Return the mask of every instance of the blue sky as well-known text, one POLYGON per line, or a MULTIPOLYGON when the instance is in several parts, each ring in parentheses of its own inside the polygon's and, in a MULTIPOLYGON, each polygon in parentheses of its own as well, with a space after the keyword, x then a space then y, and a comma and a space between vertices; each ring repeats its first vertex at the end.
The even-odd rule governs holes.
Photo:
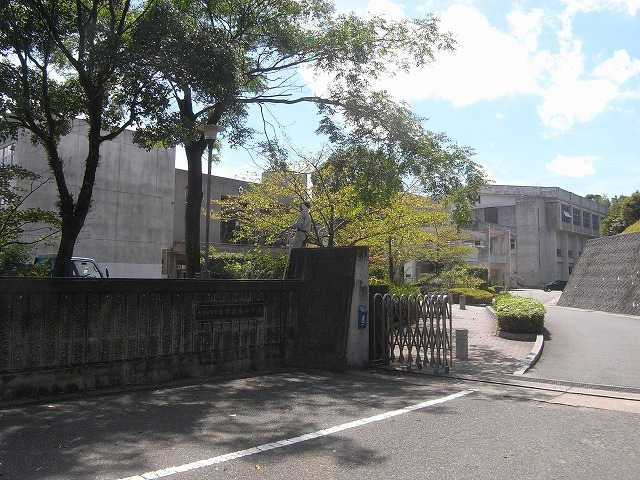
MULTIPOLYGON (((440 1, 341 0, 336 3, 340 9, 353 10, 365 16, 367 11, 382 12, 389 18, 415 18, 431 13, 440 18, 440 30, 452 32, 458 41, 457 51, 439 54, 431 66, 383 80, 376 87, 386 89, 398 99, 409 102, 417 114, 428 118, 425 128, 437 132, 444 132, 455 142, 475 149, 474 161, 483 166, 489 178, 498 184, 559 187, 577 194, 628 195, 640 189, 640 0, 564 0, 560 1, 456 0, 440 1)), ((281 113, 278 120, 287 125, 293 144, 311 151, 322 144, 314 135, 316 124, 315 109, 308 107, 295 107, 281 113)), ((242 177, 256 169, 247 151, 229 149, 222 140, 221 163, 214 166, 214 174, 231 177, 242 177)), ((322 91, 325 86, 322 78, 307 77, 313 91, 322 91)), ((185 168, 179 152, 177 163, 179 168, 185 168)))

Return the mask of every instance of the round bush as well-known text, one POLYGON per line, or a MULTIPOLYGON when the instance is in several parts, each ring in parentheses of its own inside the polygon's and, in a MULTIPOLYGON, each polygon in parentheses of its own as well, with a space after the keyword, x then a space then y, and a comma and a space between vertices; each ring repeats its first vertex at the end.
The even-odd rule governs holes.
POLYGON ((544 325, 544 316, 546 311, 543 305, 540 301, 534 299, 503 294, 496 297, 495 302, 496 312, 498 327, 501 331, 520 334, 538 334, 542 332, 544 325))

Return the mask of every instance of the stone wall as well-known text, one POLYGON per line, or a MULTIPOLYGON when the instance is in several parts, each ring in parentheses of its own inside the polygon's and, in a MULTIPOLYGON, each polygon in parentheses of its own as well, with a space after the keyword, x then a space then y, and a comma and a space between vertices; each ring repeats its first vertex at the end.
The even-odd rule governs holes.
POLYGON ((588 242, 568 281, 568 283, 557 304, 559 306, 602 311, 630 315, 640 316, 640 233, 634 233, 593 239, 588 242))
POLYGON ((148 383, 174 379, 256 371, 282 367, 291 363, 289 346, 295 337, 296 313, 295 297, 300 282, 293 280, 236 281, 73 279, 0 278, 0 400, 90 389, 148 383))

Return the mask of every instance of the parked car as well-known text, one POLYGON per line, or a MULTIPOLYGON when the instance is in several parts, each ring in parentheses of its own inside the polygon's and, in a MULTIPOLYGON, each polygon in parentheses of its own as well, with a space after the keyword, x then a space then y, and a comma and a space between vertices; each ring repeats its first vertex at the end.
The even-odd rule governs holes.
POLYGON ((546 292, 554 290, 557 291, 563 291, 567 283, 567 281, 559 280, 555 280, 553 281, 548 283, 544 285, 543 290, 546 292))
MULTIPOLYGON (((104 274, 94 259, 81 257, 72 257, 71 262, 71 277, 96 278, 109 278, 109 272, 106 267, 104 274)), ((47 263, 50 264, 52 269, 55 263, 56 255, 47 255, 36 257, 34 263, 39 264, 47 263)))

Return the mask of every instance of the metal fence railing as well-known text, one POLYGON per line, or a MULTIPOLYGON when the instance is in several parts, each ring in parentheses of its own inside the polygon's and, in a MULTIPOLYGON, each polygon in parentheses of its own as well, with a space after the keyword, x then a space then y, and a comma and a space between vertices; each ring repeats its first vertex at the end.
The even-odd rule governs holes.
POLYGON ((378 293, 373 296, 370 317, 370 361, 374 365, 398 363, 404 365, 407 369, 429 367, 433 368, 436 373, 442 368, 447 373, 452 363, 452 330, 451 297, 444 295, 395 295, 378 293))

